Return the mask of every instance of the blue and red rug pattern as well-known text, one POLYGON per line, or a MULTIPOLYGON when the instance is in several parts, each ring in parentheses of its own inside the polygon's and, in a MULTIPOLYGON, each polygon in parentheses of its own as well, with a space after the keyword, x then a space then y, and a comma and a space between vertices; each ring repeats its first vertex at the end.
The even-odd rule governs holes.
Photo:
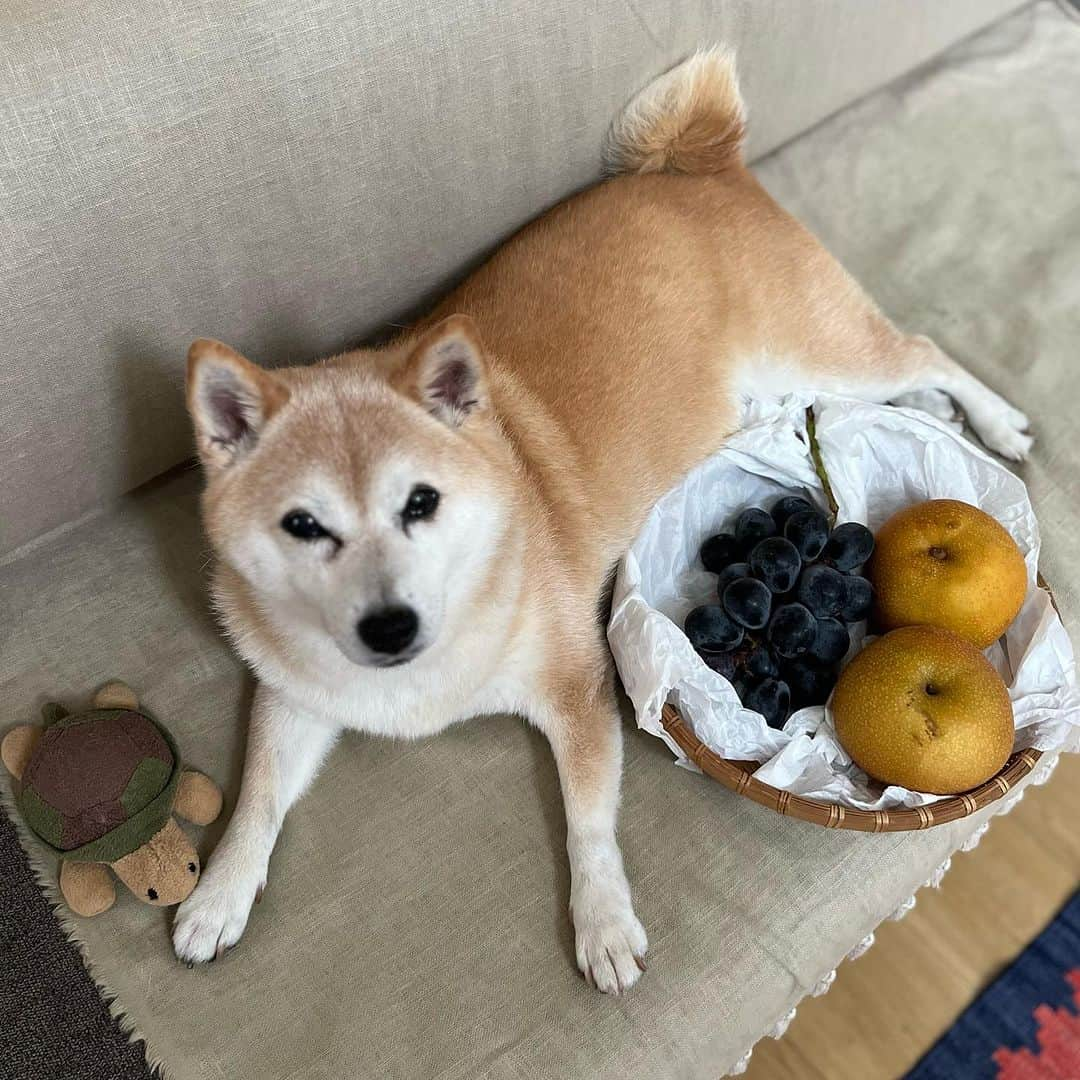
POLYGON ((905 1080, 1080 1080, 1080 893, 1076 894, 1009 968, 963 1013, 953 1026, 907 1076, 905 1080))

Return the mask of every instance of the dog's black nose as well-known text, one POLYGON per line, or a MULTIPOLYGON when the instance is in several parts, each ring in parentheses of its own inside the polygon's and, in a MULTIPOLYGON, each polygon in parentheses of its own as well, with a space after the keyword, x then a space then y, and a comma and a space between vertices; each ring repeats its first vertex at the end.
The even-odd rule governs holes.
POLYGON ((401 606, 391 606, 372 612, 359 621, 357 628, 358 635, 365 645, 374 652, 391 655, 402 652, 415 640, 419 626, 419 621, 415 611, 411 607, 401 606))

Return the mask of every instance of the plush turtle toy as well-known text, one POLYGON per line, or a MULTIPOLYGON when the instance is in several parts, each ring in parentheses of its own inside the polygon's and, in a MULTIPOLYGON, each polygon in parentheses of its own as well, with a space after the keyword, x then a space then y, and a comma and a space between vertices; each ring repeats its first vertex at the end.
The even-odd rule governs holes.
POLYGON ((211 822, 221 813, 222 792, 208 776, 182 768, 176 745, 166 729, 140 709, 135 693, 123 683, 109 683, 96 694, 91 710, 71 714, 54 702, 43 707, 44 726, 23 725, 8 732, 0 745, 2 761, 18 782, 17 804, 29 828, 62 859, 59 879, 60 889, 72 911, 88 917, 107 910, 117 898, 109 867, 141 901, 158 906, 175 905, 190 895, 198 879, 200 864, 194 846, 174 818, 174 814, 202 826, 211 822))

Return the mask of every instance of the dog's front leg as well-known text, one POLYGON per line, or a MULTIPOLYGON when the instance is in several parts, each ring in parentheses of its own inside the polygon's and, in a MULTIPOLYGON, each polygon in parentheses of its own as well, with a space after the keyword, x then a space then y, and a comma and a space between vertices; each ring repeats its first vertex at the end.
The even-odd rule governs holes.
POLYGON ((563 683, 555 701, 534 718, 551 743, 559 772, 567 823, 567 848, 571 871, 570 912, 575 931, 577 964, 588 982, 606 993, 620 993, 634 984, 642 973, 648 943, 644 929, 635 914, 615 830, 622 760, 622 731, 610 678, 597 687, 591 678, 577 685, 563 683))
POLYGON ((341 729, 285 703, 275 692, 260 685, 256 692, 249 728, 243 777, 236 809, 193 894, 179 906, 173 926, 173 946, 179 959, 190 963, 214 960, 241 938, 250 910, 265 884, 270 856, 286 812, 308 787, 341 729))

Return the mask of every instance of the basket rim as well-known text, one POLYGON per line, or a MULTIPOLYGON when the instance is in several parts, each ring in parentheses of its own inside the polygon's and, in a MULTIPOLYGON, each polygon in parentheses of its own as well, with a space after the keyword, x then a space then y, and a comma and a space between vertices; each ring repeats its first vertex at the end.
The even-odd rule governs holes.
POLYGON ((992 778, 971 791, 920 807, 873 811, 810 799, 772 786, 754 778, 751 774, 761 763, 735 761, 718 756, 697 738, 674 706, 669 703, 662 708, 661 719, 664 728, 690 760, 707 775, 735 792, 786 816, 828 828, 840 828, 869 832, 880 832, 921 830, 967 817, 1003 797, 1034 769, 1043 751, 1027 749, 1011 755, 1002 769, 992 778))
MULTIPOLYGON (((968 817, 1006 795, 1030 773, 1043 755, 1043 751, 1028 749, 1011 754, 1002 769, 987 781, 972 790, 920 807, 873 811, 806 798, 772 786, 754 778, 751 774, 761 763, 727 759, 717 754, 700 741, 674 705, 668 702, 661 709, 661 721, 665 730, 687 757, 707 775, 735 792, 785 816, 826 827, 871 832, 911 831, 925 829, 968 817)), ((1040 573, 1036 575, 1036 587, 1046 591, 1056 611, 1057 607, 1052 591, 1040 573)))

